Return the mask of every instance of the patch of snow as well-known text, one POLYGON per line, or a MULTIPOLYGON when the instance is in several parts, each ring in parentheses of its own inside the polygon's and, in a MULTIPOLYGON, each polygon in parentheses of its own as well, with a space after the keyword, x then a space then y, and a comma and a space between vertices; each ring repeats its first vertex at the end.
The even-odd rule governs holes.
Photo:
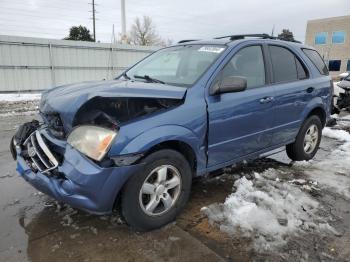
POLYGON ((178 241, 181 239, 179 237, 171 236, 168 237, 169 240, 175 242, 173 241, 178 241))
POLYGON ((69 214, 65 215, 62 219, 61 224, 64 226, 71 226, 73 224, 73 220, 70 215, 71 214, 69 214))
POLYGON ((96 228, 92 226, 91 225, 90 230, 91 230, 93 234, 97 235, 98 233, 98 232, 97 228, 96 228))
POLYGON ((328 127, 325 127, 322 132, 322 135, 331 138, 336 139, 340 141, 350 142, 350 135, 347 131, 343 130, 332 129, 328 127))
POLYGON ((278 170, 270 169, 260 174, 256 173, 254 182, 248 180, 244 177, 236 181, 234 185, 237 191, 228 196, 223 204, 215 204, 202 208, 202 212, 208 216, 210 223, 219 226, 220 230, 232 234, 240 233, 246 236, 257 236, 254 242, 256 249, 268 249, 285 243, 287 236, 291 236, 301 230, 319 227, 314 222, 317 209, 319 204, 306 193, 302 191, 299 187, 287 182, 280 182, 270 178, 280 175, 284 175, 278 170))
POLYGON ((70 237, 71 239, 75 239, 80 236, 80 233, 76 233, 78 234, 71 234, 70 237))
POLYGON ((40 100, 41 96, 41 94, 39 93, 7 93, 3 94, 0 94, 0 101, 11 102, 27 101, 36 100, 40 100))
MULTIPOLYGON (((343 130, 331 129, 327 127, 323 130, 323 136, 324 136, 341 141, 345 143, 333 149, 327 157, 321 161, 312 161, 308 166, 306 165, 303 166, 303 172, 307 175, 312 179, 317 181, 320 185, 320 186, 329 188, 333 191, 344 196, 345 198, 350 199, 350 134, 343 130)), ((293 166, 298 167, 298 162, 293 166)))
POLYGON ((31 111, 19 112, 14 112, 16 111, 4 113, 0 113, 0 117, 4 117, 21 116, 27 116, 34 115, 38 114, 38 111, 34 111, 30 110, 31 111))
POLYGON ((288 182, 290 182, 290 183, 298 185, 303 185, 307 184, 307 181, 304 179, 294 179, 288 182))

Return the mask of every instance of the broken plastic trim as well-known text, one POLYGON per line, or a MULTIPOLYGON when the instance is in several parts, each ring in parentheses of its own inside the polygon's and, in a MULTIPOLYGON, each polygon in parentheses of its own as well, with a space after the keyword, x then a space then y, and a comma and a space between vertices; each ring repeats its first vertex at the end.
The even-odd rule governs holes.
POLYGON ((111 159, 117 167, 121 166, 126 166, 131 165, 135 163, 143 157, 145 155, 142 153, 138 153, 140 154, 133 154, 123 155, 112 157, 111 158, 111 159))

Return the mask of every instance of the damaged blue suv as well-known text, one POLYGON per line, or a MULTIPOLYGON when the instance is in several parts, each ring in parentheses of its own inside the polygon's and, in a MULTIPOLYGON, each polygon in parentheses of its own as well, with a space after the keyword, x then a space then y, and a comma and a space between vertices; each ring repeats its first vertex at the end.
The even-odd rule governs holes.
POLYGON ((148 230, 160 227, 175 219, 188 201, 193 177, 200 176, 244 160, 253 160, 285 145, 288 156, 293 160, 308 160, 313 158, 319 146, 322 130, 330 116, 333 86, 327 68, 319 54, 312 48, 301 44, 278 40, 263 34, 259 35, 234 35, 206 41, 180 41, 177 45, 159 50, 142 60, 112 81, 85 82, 57 87, 43 92, 40 104, 40 120, 23 124, 17 131, 11 142, 11 150, 17 162, 17 170, 23 178, 37 189, 58 200, 80 209, 97 214, 110 213, 117 205, 128 224, 137 230, 148 230))

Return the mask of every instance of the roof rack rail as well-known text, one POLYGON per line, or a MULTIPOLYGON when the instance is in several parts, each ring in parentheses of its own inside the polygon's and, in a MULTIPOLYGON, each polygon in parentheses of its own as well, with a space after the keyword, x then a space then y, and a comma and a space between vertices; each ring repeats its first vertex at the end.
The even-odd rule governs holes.
MULTIPOLYGON (((271 36, 269 34, 263 33, 265 34, 249 34, 231 35, 219 37, 213 38, 216 39, 220 39, 229 38, 231 41, 243 39, 251 37, 255 38, 268 39, 280 40, 285 41, 289 41, 287 40, 281 39, 277 37, 271 36)), ((301 43, 300 41, 294 40, 289 42, 301 43)))
POLYGON ((240 34, 238 35, 230 35, 219 37, 214 38, 214 39, 218 39, 229 38, 233 41, 234 40, 244 39, 248 37, 253 37, 265 39, 276 39, 276 37, 271 36, 267 34, 240 34))
POLYGON ((180 40, 178 43, 178 44, 190 42, 194 41, 198 41, 198 39, 186 39, 188 40, 184 39, 186 40, 180 40))

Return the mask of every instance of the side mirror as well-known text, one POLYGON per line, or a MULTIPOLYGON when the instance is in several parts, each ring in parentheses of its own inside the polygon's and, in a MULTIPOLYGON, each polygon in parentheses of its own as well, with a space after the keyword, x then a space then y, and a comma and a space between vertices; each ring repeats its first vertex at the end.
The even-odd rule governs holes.
POLYGON ((228 76, 230 77, 225 77, 221 82, 219 81, 212 86, 210 91, 210 95, 215 95, 225 93, 237 92, 244 91, 247 87, 247 82, 246 78, 237 76, 228 76))

